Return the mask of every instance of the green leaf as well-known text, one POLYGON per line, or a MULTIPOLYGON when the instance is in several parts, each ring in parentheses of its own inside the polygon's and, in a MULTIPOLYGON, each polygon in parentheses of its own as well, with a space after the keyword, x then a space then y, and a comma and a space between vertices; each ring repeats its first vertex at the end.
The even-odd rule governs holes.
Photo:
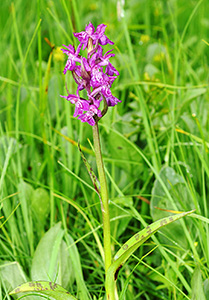
POLYGON ((188 89, 185 94, 184 94, 182 103, 180 109, 180 114, 181 116, 183 111, 184 113, 186 110, 186 109, 191 102, 196 98, 206 93, 207 91, 207 89, 205 88, 199 88, 195 89, 188 89))
POLYGON ((191 210, 193 211, 185 212, 167 217, 159 220, 151 224, 139 232, 137 233, 126 242, 119 250, 114 257, 113 262, 109 268, 107 272, 106 283, 106 287, 107 291, 111 291, 114 290, 115 275, 117 270, 118 270, 133 253, 138 248, 148 239, 156 232, 163 227, 164 227, 173 222, 195 211, 191 210))
POLYGON ((77 297, 80 299, 87 300, 91 299, 90 295, 86 286, 85 283, 83 276, 82 268, 80 260, 80 256, 78 250, 74 241, 72 237, 68 234, 66 236, 66 241, 68 248, 68 250, 72 264, 72 266, 75 278, 76 278, 77 290, 77 297))
MULTIPOLYGON (((162 188, 162 184, 159 179, 156 179, 154 185, 152 192, 152 196, 150 204, 151 210, 151 215, 153 220, 155 221, 168 216, 170 214, 167 210, 189 211, 195 208, 192 200, 191 202, 191 196, 189 191, 186 185, 185 185, 183 177, 176 173, 174 169, 170 167, 163 167, 159 173, 159 177, 166 187, 171 196, 170 199, 166 193, 165 189, 162 188)), ((162 231, 164 235, 161 235, 159 238, 162 243, 171 244, 170 240, 165 237, 169 234, 169 238, 185 248, 189 247, 188 241, 185 237, 184 232, 180 223, 177 222, 172 224, 169 228, 165 227, 162 231)), ((191 220, 187 220, 187 224, 191 230, 192 224, 191 220)))
MULTIPOLYGON (((3 286, 7 293, 19 285, 24 283, 28 281, 28 279, 23 269, 19 263, 14 261, 14 262, 5 261, 1 263, 0 264, 0 285, 3 286)), ((27 300, 31 300, 35 298, 31 296, 26 298, 27 300)))
POLYGON ((151 224, 139 232, 137 233, 126 242, 119 250, 114 257, 114 261, 117 261, 119 258, 121 261, 121 257, 123 257, 122 263, 124 263, 137 248, 141 245, 148 239, 150 238, 152 234, 153 234, 163 227, 164 227, 173 222, 195 211, 191 210, 193 211, 185 212, 167 217, 159 220, 151 224))
POLYGON ((115 131, 111 131, 108 135, 108 146, 112 160, 116 166, 122 169, 131 176, 132 180, 135 176, 139 176, 140 173, 141 175, 142 169, 142 160, 138 152, 132 146, 124 137, 119 135, 115 131))
POLYGON ((0 164, 3 166, 5 164, 6 158, 10 152, 11 152, 13 156, 17 151, 19 147, 19 149, 21 148, 21 144, 19 144, 15 138, 4 135, 0 137, 0 164))
POLYGON ((68 286, 73 284, 75 278, 74 273, 72 266, 72 261, 69 254, 69 251, 67 251, 67 246, 63 239, 64 231, 61 227, 61 223, 58 223, 45 233, 45 234, 40 241, 35 251, 34 256, 32 261, 31 274, 31 279, 35 281, 40 280, 50 280, 55 281, 60 284, 67 288, 68 286))
POLYGON ((154 61, 155 56, 160 55, 163 53, 166 53, 166 50, 164 46, 163 46, 159 43, 156 42, 151 44, 147 47, 147 51, 146 58, 147 62, 152 63, 153 59, 154 61))
POLYGON ((207 300, 209 300, 209 279, 207 278, 204 282, 203 284, 204 292, 206 299, 207 300))
MULTIPOLYGON (((48 93, 48 101, 46 104, 47 98, 47 93, 43 95, 45 106, 48 104, 51 118, 55 118, 56 117, 57 109, 61 109, 62 107, 61 101, 58 101, 57 106, 59 107, 57 108, 54 104, 54 99, 58 99, 59 95, 60 85, 62 81, 62 78, 59 73, 59 75, 52 75, 51 73, 49 80, 49 76, 45 77, 45 88, 49 88, 47 89, 48 93)), ((48 76, 50 70, 47 70, 45 71, 48 72, 48 76)), ((47 65, 47 69, 48 69, 49 65, 47 65)), ((49 57, 49 61, 50 59, 52 57, 49 57)), ((45 74, 47 75, 47 73, 45 74)))
POLYGON ((133 206, 133 199, 130 197, 126 197, 120 196, 122 197, 114 198, 110 204, 109 208, 110 212, 110 219, 115 219, 113 223, 112 221, 110 225, 111 226, 111 230, 113 238, 117 240, 122 234, 126 229, 132 217, 131 216, 130 211, 130 207, 133 206), (122 218, 118 218, 122 213, 123 217, 122 218))
POLYGON ((37 222, 38 227, 39 231, 41 228, 42 230, 45 224, 46 220, 46 219, 49 213, 50 200, 48 192, 45 189, 41 188, 37 188, 33 193, 32 197, 31 206, 32 211, 35 218, 37 222))
POLYGON ((29 205, 30 207, 32 197, 33 195, 34 189, 31 184, 27 183, 23 181, 21 185, 19 182, 18 186, 18 190, 21 191, 23 191, 24 189, 24 194, 29 208, 29 205))
POLYGON ((184 103, 189 101, 195 98, 196 98, 201 95, 206 93, 207 89, 205 88, 199 88, 195 89, 188 89, 185 94, 184 97, 184 103))
POLYGON ((197 300, 201 299, 202 300, 206 300, 203 287, 203 283, 202 278, 201 271, 199 266, 197 266, 194 271, 192 278, 191 284, 192 288, 192 295, 191 300, 197 300))
POLYGON ((33 282, 28 282, 20 285, 12 291, 11 290, 10 295, 13 295, 18 293, 33 292, 37 293, 41 295, 45 295, 50 297, 56 300, 76 300, 76 298, 74 296, 70 295, 70 293, 61 286, 53 282, 41 281, 31 281, 33 282))

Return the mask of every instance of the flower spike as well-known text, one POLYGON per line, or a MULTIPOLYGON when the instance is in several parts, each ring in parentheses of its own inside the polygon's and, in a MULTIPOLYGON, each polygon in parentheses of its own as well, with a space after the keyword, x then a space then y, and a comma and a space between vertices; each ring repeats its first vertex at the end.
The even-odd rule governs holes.
POLYGON ((105 34, 106 25, 102 24, 98 25, 96 31, 92 23, 89 23, 85 28, 85 30, 78 33, 73 33, 80 43, 76 50, 74 46, 70 45, 64 45, 63 52, 69 56, 63 72, 65 75, 67 71, 71 71, 74 79, 77 85, 77 90, 76 95, 70 94, 61 97, 66 99, 75 105, 74 117, 76 117, 82 122, 86 122, 93 127, 106 113, 109 106, 115 106, 120 100, 113 96, 110 89, 113 83, 119 74, 115 67, 108 60, 115 55, 111 50, 103 54, 103 50, 102 46, 109 44, 113 45, 114 44, 105 34), (87 99, 80 98, 79 92, 84 89, 87 91, 87 99), (81 50, 85 50, 87 47, 87 55, 83 56, 80 54, 81 50), (103 104, 102 112, 101 113, 100 106, 101 101, 103 104))

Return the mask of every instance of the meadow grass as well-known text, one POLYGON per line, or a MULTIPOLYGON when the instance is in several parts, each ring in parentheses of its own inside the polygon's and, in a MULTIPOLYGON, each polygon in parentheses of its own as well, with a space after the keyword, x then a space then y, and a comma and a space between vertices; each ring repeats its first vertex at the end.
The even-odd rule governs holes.
MULTIPOLYGON (((62 73, 66 59, 60 50, 62 44, 77 43, 72 33, 82 31, 90 21, 96 26, 102 23, 107 25, 106 35, 113 41, 116 55, 111 61, 121 73, 113 87, 113 94, 123 102, 110 110, 100 123, 102 147, 109 189, 113 253, 134 234, 152 222, 175 211, 185 211, 196 209, 195 214, 167 227, 154 236, 133 255, 118 274, 118 288, 120 300, 147 299, 209 299, 209 289, 208 274, 209 270, 208 203, 209 162, 208 119, 209 104, 208 89, 209 25, 208 17, 209 5, 207 0, 195 1, 131 0, 126 2, 113 0, 101 1, 49 1, 45 0, 29 1, 17 0, 13 2, 6 0, 1 3, 0 22, 1 39, 0 108, 0 261, 0 299, 14 299, 8 293, 22 282, 33 280, 55 280, 81 300, 92 299, 104 299, 104 261, 100 203, 81 158, 77 145, 78 141, 90 164, 95 170, 95 157, 92 147, 92 127, 73 118, 73 107, 59 95, 67 95, 66 87, 72 94, 77 90, 70 75, 64 77, 62 73)), ((26 298, 35 299, 33 295, 26 298)))

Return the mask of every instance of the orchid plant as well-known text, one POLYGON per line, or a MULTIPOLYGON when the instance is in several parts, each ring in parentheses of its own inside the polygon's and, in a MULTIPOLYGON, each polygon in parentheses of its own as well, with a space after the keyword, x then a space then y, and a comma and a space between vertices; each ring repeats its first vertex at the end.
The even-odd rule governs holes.
MULTIPOLYGON (((112 85, 119 74, 115 67, 110 63, 110 58, 114 56, 111 50, 103 54, 103 46, 108 44, 112 45, 114 44, 105 34, 106 25, 101 24, 95 29, 91 22, 86 26, 85 31, 73 34, 80 41, 77 49, 72 45, 65 46, 62 50, 68 57, 63 73, 65 74, 70 71, 77 85, 77 90, 75 94, 70 94, 69 91, 67 96, 61 96, 69 101, 75 106, 74 117, 78 118, 81 122, 85 122, 92 126, 93 130, 94 149, 95 153, 99 181, 81 151, 81 154, 101 203, 101 208, 103 219, 103 233, 105 276, 105 281, 106 299, 111 300, 115 300, 119 299, 116 287, 117 274, 120 268, 139 246, 143 244, 149 237, 161 228, 171 223, 192 212, 185 212, 176 214, 157 221, 137 233, 124 244, 112 258, 111 249, 111 239, 110 224, 109 203, 108 190, 104 165, 103 163, 99 133, 98 122, 107 112, 109 107, 115 106, 121 101, 114 96, 111 91, 112 85), (87 99, 81 97, 79 92, 86 89, 87 99), (86 53, 86 55, 80 53, 82 52, 86 53)), ((76 298, 63 288, 56 283, 40 281, 38 282, 31 282, 23 284, 15 289, 9 294, 15 294, 21 292, 37 292, 42 295, 49 296, 55 299, 68 300, 76 298)))

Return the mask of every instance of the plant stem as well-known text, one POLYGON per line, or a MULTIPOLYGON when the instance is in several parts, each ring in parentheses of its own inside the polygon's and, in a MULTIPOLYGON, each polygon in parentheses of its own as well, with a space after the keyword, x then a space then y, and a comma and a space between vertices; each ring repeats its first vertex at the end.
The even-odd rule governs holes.
MULTIPOLYGON (((111 248, 110 227, 109 204, 107 184, 104 167, 101 150, 101 147, 99 135, 98 123, 96 121, 96 123, 93 127, 93 131, 94 147, 95 151, 96 161, 101 189, 101 205, 103 220, 103 231, 104 243, 105 265, 105 275, 107 278, 107 272, 109 267, 110 267, 112 259, 111 252, 111 248)), ((114 287, 110 290, 106 289, 107 297, 108 300, 115 300, 115 294, 114 287)))
POLYGON ((108 194, 107 183, 105 174, 104 167, 101 150, 101 146, 100 142, 98 124, 96 123, 93 127, 93 131, 94 147, 95 151, 96 161, 101 189, 101 205, 103 220, 103 228, 104 242, 105 264, 105 274, 111 264, 111 249, 110 228, 110 223, 108 198, 108 194))

